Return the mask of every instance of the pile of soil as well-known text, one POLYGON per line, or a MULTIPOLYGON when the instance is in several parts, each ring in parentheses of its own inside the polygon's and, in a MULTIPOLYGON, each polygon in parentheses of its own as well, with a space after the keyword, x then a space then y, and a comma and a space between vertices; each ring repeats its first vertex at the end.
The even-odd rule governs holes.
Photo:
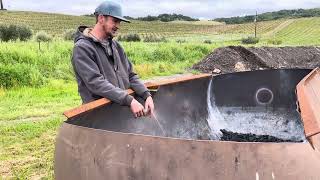
MULTIPOLYGON (((223 136, 221 137, 221 141, 228 141, 245 142, 274 142, 278 143, 285 142, 297 142, 297 141, 284 139, 281 139, 273 136, 265 135, 257 135, 249 133, 249 134, 236 133, 234 132, 228 131, 224 129, 223 130, 219 130, 222 132, 223 136)), ((302 141, 298 141, 298 142, 303 142, 302 141)))
POLYGON ((200 71, 206 73, 228 73, 246 71, 269 69, 292 68, 301 68, 312 69, 320 66, 320 47, 250 47, 248 48, 240 46, 229 46, 227 47, 219 48, 214 51, 206 57, 201 61, 193 66, 192 68, 200 71))

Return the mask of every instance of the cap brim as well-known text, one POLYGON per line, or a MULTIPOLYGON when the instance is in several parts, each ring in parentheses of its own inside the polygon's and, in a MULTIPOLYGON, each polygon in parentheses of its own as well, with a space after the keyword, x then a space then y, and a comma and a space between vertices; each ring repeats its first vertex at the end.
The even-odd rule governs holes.
MULTIPOLYGON (((111 16, 125 22, 130 23, 131 23, 130 20, 127 19, 123 17, 117 16, 113 16, 108 14, 106 15, 101 13, 101 16, 102 15, 107 16, 111 16)), ((100 13, 95 12, 94 15, 96 15, 100 14, 100 13)))
POLYGON ((122 17, 116 16, 112 16, 118 19, 127 23, 131 23, 130 20, 127 19, 122 17))

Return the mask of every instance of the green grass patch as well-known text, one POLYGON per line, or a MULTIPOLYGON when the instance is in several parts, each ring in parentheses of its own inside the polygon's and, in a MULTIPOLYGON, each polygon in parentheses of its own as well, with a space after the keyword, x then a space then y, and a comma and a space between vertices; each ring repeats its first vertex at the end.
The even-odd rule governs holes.
POLYGON ((0 111, 2 112, 0 116, 0 177, 6 178, 25 179, 41 178, 43 177, 53 179, 53 166, 54 144, 57 130, 65 119, 62 114, 66 110, 80 105, 81 101, 77 91, 76 83, 67 83, 62 80, 52 80, 44 87, 37 88, 27 87, 19 88, 7 90, 3 89, 0 90, 0 111))
MULTIPOLYGON (((42 85, 46 85, 51 79, 64 80, 70 82, 74 82, 75 81, 73 69, 71 65, 71 58, 73 46, 73 43, 66 41, 55 41, 49 43, 39 51, 37 42, 15 42, 3 43, 0 47, 0 87, 4 88, 33 87, 38 87, 42 85)), ((200 43, 187 43, 179 44, 174 42, 158 43, 128 42, 122 42, 122 43, 129 58, 133 63, 138 74, 144 79, 155 76, 175 74, 183 72, 194 63, 200 60, 215 48, 217 46, 200 43)))
POLYGON ((283 44, 288 45, 292 45, 296 46, 303 45, 319 45, 320 43, 320 35, 319 37, 320 31, 320 18, 299 18, 301 19, 297 19, 292 23, 284 28, 275 35, 276 38, 282 41, 283 44))

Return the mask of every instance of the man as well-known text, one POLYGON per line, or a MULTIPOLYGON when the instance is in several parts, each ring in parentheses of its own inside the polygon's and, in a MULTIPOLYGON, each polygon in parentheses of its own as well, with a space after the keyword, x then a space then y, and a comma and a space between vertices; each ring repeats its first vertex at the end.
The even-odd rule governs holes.
POLYGON ((120 5, 114 2, 109 1, 105 1, 98 6, 95 11, 96 23, 94 27, 90 28, 83 26, 79 26, 75 39, 75 44, 73 52, 72 63, 78 84, 78 90, 84 104, 104 97, 118 104, 129 106, 135 117, 140 117, 149 114, 153 114, 154 108, 153 100, 149 91, 139 79, 139 77, 133 71, 132 65, 128 59, 123 49, 118 42, 112 39, 116 34, 119 28, 121 21, 128 22, 131 22, 122 16, 122 10, 120 5), (145 100, 145 107, 141 104, 132 96, 127 93, 126 89, 130 88, 132 88, 136 94, 145 100))

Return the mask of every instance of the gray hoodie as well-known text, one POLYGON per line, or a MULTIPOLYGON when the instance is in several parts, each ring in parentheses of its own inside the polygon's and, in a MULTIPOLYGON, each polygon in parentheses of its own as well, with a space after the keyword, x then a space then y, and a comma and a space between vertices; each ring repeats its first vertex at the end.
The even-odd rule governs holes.
POLYGON ((133 72, 132 65, 128 59, 123 49, 119 43, 111 39, 101 42, 88 33, 90 30, 84 26, 79 26, 75 39, 75 45, 73 50, 72 63, 75 73, 78 85, 78 90, 84 104, 104 97, 118 104, 130 106, 133 97, 126 92, 126 89, 132 88, 136 94, 144 99, 150 96, 150 92, 139 79, 138 75, 133 72))

